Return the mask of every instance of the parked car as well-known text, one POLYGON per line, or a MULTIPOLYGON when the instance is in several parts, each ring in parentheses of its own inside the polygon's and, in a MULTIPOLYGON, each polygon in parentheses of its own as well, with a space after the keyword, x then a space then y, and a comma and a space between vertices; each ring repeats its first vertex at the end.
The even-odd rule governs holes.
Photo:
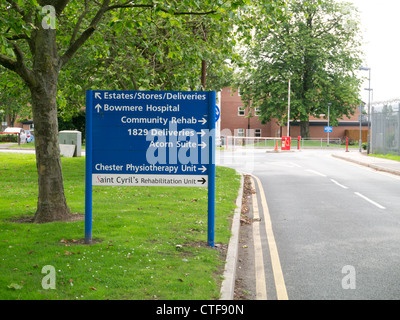
POLYGON ((26 135, 26 139, 27 143, 34 142, 35 140, 33 132, 29 130, 25 130, 26 135))
POLYGON ((20 136, 20 143, 26 143, 27 141, 27 137, 24 129, 20 128, 12 127, 8 127, 0 134, 19 134, 20 136))

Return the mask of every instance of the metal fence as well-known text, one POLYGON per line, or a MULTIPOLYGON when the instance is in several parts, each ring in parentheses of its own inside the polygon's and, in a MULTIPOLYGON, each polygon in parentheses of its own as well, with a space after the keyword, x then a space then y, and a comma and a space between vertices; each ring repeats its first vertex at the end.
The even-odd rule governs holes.
POLYGON ((373 110, 371 114, 371 152, 374 153, 387 155, 386 154, 400 155, 400 104, 397 105, 386 105, 382 107, 377 110, 373 110))
MULTIPOLYGON (((231 136, 227 136, 222 138, 222 146, 227 149, 232 148, 238 147, 251 148, 263 148, 270 149, 281 148, 281 137, 249 137, 231 136)), ((328 143, 328 139, 326 137, 322 138, 302 138, 299 143, 298 139, 294 138, 291 139, 291 148, 323 148, 331 146, 332 147, 345 146, 345 144, 342 144, 342 139, 338 138, 330 138, 328 143)))

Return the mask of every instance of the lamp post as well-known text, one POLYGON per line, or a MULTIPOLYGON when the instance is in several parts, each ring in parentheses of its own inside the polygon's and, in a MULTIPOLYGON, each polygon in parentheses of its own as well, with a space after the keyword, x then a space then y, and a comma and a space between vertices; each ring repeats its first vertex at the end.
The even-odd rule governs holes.
POLYGON ((359 122, 359 151, 361 154, 362 150, 362 128, 363 112, 363 102, 361 102, 359 106, 360 115, 359 122))
POLYGON ((287 137, 290 137, 290 106, 291 100, 290 102, 291 96, 291 81, 289 78, 288 87, 288 112, 287 129, 287 137))
POLYGON ((370 72, 369 73, 369 79, 368 77, 369 82, 369 88, 364 90, 368 90, 368 124, 367 141, 367 154, 371 153, 370 152, 370 124, 371 116, 370 112, 371 102, 371 90, 372 92, 371 85, 371 68, 367 67, 360 67, 359 70, 366 71, 370 72))

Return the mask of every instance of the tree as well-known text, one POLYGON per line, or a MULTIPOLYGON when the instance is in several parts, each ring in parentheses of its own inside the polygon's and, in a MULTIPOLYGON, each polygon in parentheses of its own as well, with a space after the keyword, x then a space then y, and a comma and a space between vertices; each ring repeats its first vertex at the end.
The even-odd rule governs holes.
POLYGON ((28 100, 29 93, 22 80, 15 74, 8 72, 5 70, 0 70, 0 107, 3 111, 0 116, 0 120, 7 121, 7 117, 12 126, 13 126, 18 116, 26 118, 31 118, 31 111, 29 106, 27 102, 28 100))
POLYGON ((356 11, 349 3, 338 3, 333 0, 298 0, 289 2, 286 19, 280 24, 276 24, 268 29, 259 27, 255 33, 254 45, 247 54, 248 63, 250 70, 248 75, 242 74, 243 81, 239 81, 243 99, 247 101, 253 101, 252 106, 261 108, 261 120, 265 123, 274 119, 287 123, 288 95, 288 81, 291 80, 291 120, 300 120, 302 137, 309 137, 309 117, 324 114, 328 117, 328 103, 331 103, 330 112, 331 123, 335 124, 337 120, 345 115, 349 116, 354 113, 354 106, 359 104, 359 93, 360 81, 355 72, 361 64, 360 35, 356 11))
MULTIPOLYGON (((153 34, 172 31, 165 24, 174 24, 189 27, 189 21, 195 17, 208 16, 212 19, 207 27, 221 27, 219 39, 228 37, 229 29, 225 23, 233 16, 239 7, 248 5, 248 0, 227 1, 223 0, 205 0, 200 2, 193 0, 140 1, 108 0, 96 1, 82 0, 78 1, 62 0, 0 0, 0 65, 17 74, 29 89, 35 130, 35 143, 39 186, 37 210, 35 216, 35 222, 66 221, 71 215, 65 198, 58 140, 58 124, 57 119, 58 103, 66 100, 63 93, 69 90, 65 86, 76 87, 76 90, 84 90, 83 86, 79 88, 79 82, 69 83, 69 79, 74 78, 74 73, 67 67, 73 58, 85 44, 88 58, 84 60, 88 67, 93 68, 91 75, 97 74, 97 69, 104 66, 97 66, 92 64, 91 58, 111 57, 112 62, 118 62, 113 67, 120 66, 123 61, 116 55, 125 49, 119 45, 127 45, 122 39, 112 39, 112 31, 108 42, 90 43, 95 35, 101 36, 100 31, 125 27, 131 31, 135 30, 138 38, 142 37, 143 48, 138 45, 132 49, 132 57, 139 56, 138 52, 145 53, 142 59, 150 61, 152 54, 157 51, 157 38, 153 38, 154 43, 147 41, 141 29, 144 19, 158 22, 154 26, 153 34), (65 87, 60 87, 61 80, 65 87)), ((173 47, 174 43, 169 42, 170 50, 158 55, 157 59, 180 54, 182 47, 173 47)), ((268 0, 261 3, 269 4, 270 12, 275 9, 275 4, 281 1, 268 0)), ((214 46, 208 39, 203 37, 203 47, 214 46)), ((125 79, 114 77, 122 87, 125 79)), ((162 61, 154 61, 160 68, 164 66, 162 61)), ((211 59, 204 54, 199 56, 202 60, 211 59)), ((182 60, 189 58, 183 54, 182 60)), ((142 74, 144 84, 146 76, 142 74)), ((168 74, 166 69, 161 74, 168 74)), ((174 38, 171 32, 168 37, 174 38)), ((199 43, 193 50, 200 47, 199 43)), ((129 64, 123 69, 128 70, 129 64)), ((187 47, 186 53, 191 49, 187 47)))

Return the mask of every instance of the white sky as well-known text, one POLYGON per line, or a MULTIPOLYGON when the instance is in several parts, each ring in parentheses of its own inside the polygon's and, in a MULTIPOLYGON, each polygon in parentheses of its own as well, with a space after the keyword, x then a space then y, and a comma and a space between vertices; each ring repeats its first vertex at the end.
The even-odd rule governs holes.
MULTIPOLYGON (((363 32, 365 57, 364 67, 371 67, 371 87, 373 90, 373 102, 390 100, 400 98, 400 18, 400 0, 347 0, 347 2, 352 2, 359 10, 362 25, 361 29, 363 32)), ((364 102, 368 102, 368 91, 363 89, 368 87, 368 81, 366 81, 362 88, 361 96, 364 102)), ((360 71, 362 75, 368 77, 368 71, 360 71)))

